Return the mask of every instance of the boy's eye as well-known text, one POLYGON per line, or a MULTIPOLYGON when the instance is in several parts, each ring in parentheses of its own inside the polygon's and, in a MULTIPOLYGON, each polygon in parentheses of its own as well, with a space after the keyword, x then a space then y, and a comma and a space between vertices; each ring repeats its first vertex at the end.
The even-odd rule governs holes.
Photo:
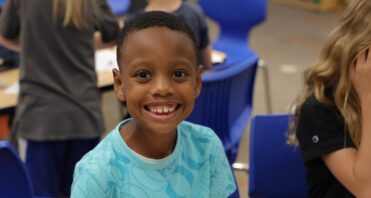
POLYGON ((135 77, 140 80, 146 80, 150 78, 151 77, 151 73, 147 71, 140 71, 136 73, 135 72, 135 77))
POLYGON ((176 70, 178 71, 174 71, 173 76, 175 78, 183 78, 187 76, 188 74, 186 72, 181 70, 176 70))

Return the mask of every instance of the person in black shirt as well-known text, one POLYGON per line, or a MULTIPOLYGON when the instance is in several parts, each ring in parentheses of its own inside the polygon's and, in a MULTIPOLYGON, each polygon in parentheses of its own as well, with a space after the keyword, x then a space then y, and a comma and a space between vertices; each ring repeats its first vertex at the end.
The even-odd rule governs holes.
POLYGON ((305 84, 304 90, 297 99, 293 128, 300 147, 307 171, 307 179, 309 187, 309 197, 321 198, 326 197, 330 198, 371 197, 371 87, 370 83, 371 75, 371 0, 356 0, 351 2, 343 18, 331 34, 322 50, 319 60, 310 68, 304 72, 305 84))

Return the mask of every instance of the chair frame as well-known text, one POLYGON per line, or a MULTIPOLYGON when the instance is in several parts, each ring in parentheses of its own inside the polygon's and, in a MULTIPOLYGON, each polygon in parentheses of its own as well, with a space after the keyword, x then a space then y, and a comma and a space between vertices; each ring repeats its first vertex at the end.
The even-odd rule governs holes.
POLYGON ((235 65, 226 65, 213 72, 207 72, 202 75, 202 88, 200 96, 196 100, 196 104, 194 109, 188 120, 192 122, 207 126, 214 130, 222 141, 230 163, 234 163, 240 140, 244 132, 252 111, 252 104, 257 65, 258 63, 258 56, 254 53, 253 55, 240 62, 235 65), (247 89, 246 93, 240 98, 235 98, 229 93, 220 93, 220 90, 226 88, 229 92, 233 93, 237 91, 236 85, 228 84, 230 80, 237 78, 241 79, 244 72, 248 72, 249 78, 246 86, 244 85, 239 86, 239 88, 247 89), (221 121, 216 119, 216 115, 220 116, 221 112, 223 114, 227 114, 222 123, 221 121), (239 106, 235 106, 230 104, 233 100, 240 104, 243 103, 243 107, 239 106), (210 103, 219 103, 218 109, 210 103), (215 96, 219 99, 214 100, 215 96), (220 103, 225 101, 227 103, 220 103), (229 153, 230 150, 233 153, 229 153))

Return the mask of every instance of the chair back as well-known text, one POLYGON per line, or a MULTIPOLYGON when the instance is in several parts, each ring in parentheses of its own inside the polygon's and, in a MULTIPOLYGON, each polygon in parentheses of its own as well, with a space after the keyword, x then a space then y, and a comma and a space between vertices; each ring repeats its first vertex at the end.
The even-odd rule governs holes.
POLYGON ((267 4, 267 0, 199 0, 198 2, 207 16, 208 16, 217 22, 220 27, 220 33, 218 38, 213 45, 213 48, 224 52, 228 54, 227 63, 234 63, 235 60, 239 61, 248 55, 249 56, 248 41, 250 30, 256 25, 264 21, 266 17, 267 4))
POLYGON ((287 142, 287 132, 289 124, 288 114, 282 114, 280 115, 258 115, 253 118, 251 124, 250 151, 249 187, 249 196, 252 198, 285 198, 289 197, 302 198, 307 198, 307 192, 306 173, 299 147, 290 145, 287 142))
POLYGON ((20 160, 15 151, 8 141, 0 141, 0 197, 7 197, 12 198, 10 197, 23 198, 32 198, 32 191, 30 179, 25 169, 23 162, 20 160))
POLYGON ((213 129, 222 141, 230 163, 234 161, 236 157, 239 143, 251 113, 252 105, 253 91, 258 58, 254 53, 254 56, 249 57, 235 65, 230 65, 223 68, 225 69, 202 74, 202 90, 200 96, 196 99, 196 103, 193 111, 187 119, 189 121, 209 127, 213 129))
POLYGON ((111 8, 112 12, 115 16, 122 16, 128 12, 131 2, 131 0, 108 0, 108 3, 111 8))

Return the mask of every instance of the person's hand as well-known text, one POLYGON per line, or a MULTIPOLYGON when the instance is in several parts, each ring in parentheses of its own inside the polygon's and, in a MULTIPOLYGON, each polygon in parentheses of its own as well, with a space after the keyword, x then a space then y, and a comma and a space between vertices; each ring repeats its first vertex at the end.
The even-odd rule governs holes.
POLYGON ((361 102, 361 104, 364 103, 371 104, 371 54, 370 50, 371 46, 369 46, 366 50, 359 55, 354 63, 354 65, 352 73, 352 81, 355 88, 357 92, 361 102))

